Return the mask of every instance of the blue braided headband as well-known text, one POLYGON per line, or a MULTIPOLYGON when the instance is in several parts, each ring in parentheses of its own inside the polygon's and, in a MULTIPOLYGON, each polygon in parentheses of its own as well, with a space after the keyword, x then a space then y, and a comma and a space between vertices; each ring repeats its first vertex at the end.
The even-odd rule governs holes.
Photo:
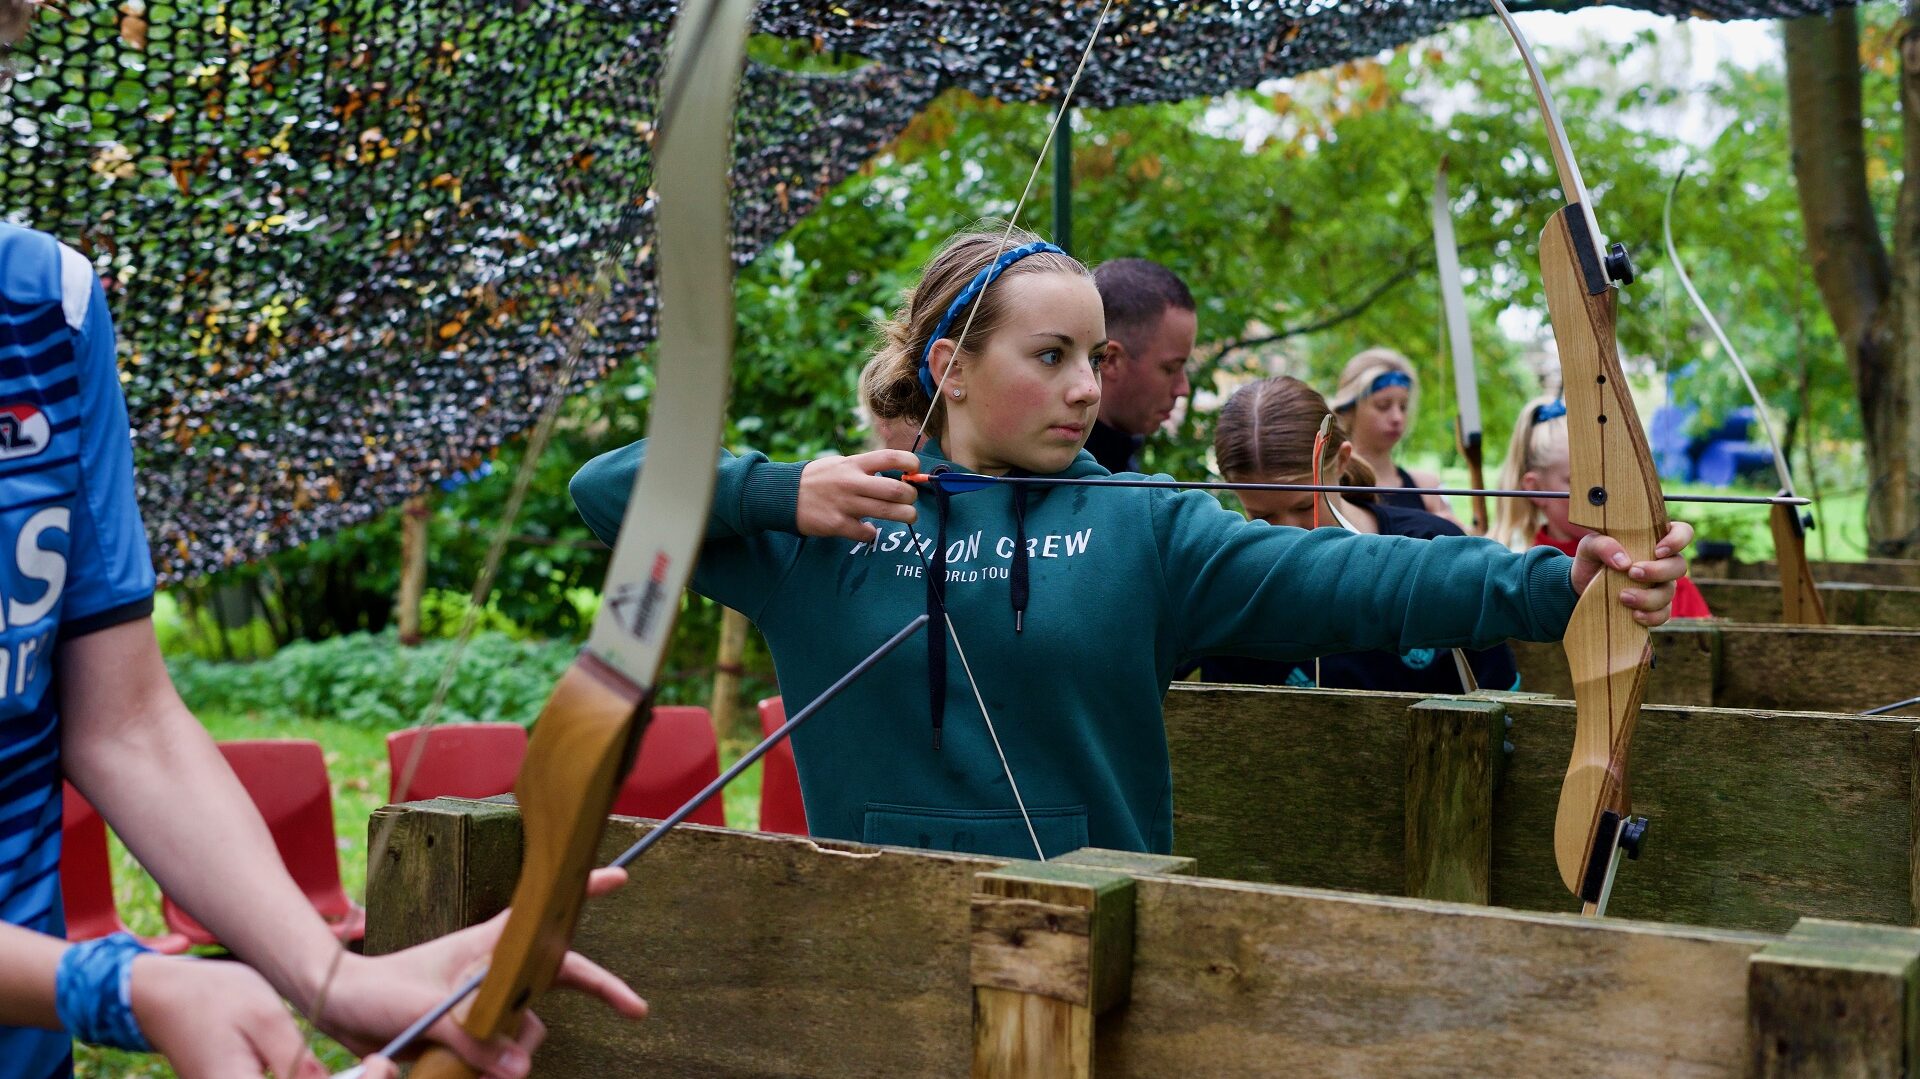
POLYGON ((1413 384, 1411 377, 1404 372, 1396 370, 1389 370, 1379 375, 1373 380, 1364 396, 1379 392, 1393 386, 1401 386, 1411 389, 1413 384))
POLYGON ((72 945, 61 955, 56 974, 56 1010, 62 1023, 75 1039, 91 1044, 142 1052, 153 1050, 140 1029, 132 1008, 130 983, 132 960, 151 951, 128 933, 116 933, 109 936, 72 945))
POLYGON ((918 364, 918 378, 930 401, 937 397, 938 388, 930 372, 930 354, 934 343, 947 335, 957 315, 978 296, 1012 264, 1029 255, 1045 252, 1066 255, 1062 248, 1044 241, 1037 241, 1004 251, 993 263, 981 270, 955 298, 923 348, 918 364))
POLYGON ((1535 408, 1532 417, 1533 424, 1537 424, 1567 416, 1567 409, 1563 398, 1557 398, 1535 408))

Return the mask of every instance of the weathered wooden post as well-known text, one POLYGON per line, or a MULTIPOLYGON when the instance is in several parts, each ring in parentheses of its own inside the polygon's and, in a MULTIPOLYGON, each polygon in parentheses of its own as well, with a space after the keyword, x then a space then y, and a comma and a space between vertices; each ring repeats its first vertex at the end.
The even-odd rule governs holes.
POLYGON ((519 873, 523 836, 518 808, 508 799, 477 801, 455 797, 385 806, 375 811, 369 823, 370 844, 386 833, 385 848, 368 850, 377 863, 367 866, 368 929, 365 944, 366 954, 384 954, 429 940, 489 918, 507 906, 519 873), (389 830, 389 818, 398 818, 389 830))
POLYGON ((1753 1079, 1903 1079, 1920 1058, 1920 930, 1803 918, 1785 937, 1756 953, 1749 962, 1749 1076, 1753 1079))
POLYGON ((1492 902, 1491 881, 1494 789, 1503 754, 1506 708, 1496 700, 1444 698, 1421 701, 1409 708, 1405 774, 1405 844, 1406 896, 1485 905, 1492 902))
POLYGON ((972 903, 973 1079, 1089 1079, 1093 1072, 1094 1020, 1103 1012, 1126 999, 1131 984, 1135 889, 1132 877, 1121 871, 1060 863, 1016 863, 999 870, 978 874, 972 903))

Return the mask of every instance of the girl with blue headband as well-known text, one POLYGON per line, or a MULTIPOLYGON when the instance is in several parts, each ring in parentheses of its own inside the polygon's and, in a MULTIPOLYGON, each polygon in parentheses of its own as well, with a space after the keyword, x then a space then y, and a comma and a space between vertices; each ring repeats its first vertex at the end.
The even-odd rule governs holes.
POLYGON ((1347 362, 1330 404, 1354 443, 1356 455, 1370 467, 1382 486, 1408 489, 1377 495, 1381 504, 1425 511, 1457 525, 1461 524, 1444 496, 1422 493, 1417 489, 1439 487, 1439 478, 1431 473, 1410 471, 1394 462, 1394 450, 1410 427, 1419 385, 1410 360, 1395 350, 1376 347, 1358 353, 1347 362))
MULTIPOLYGON (((1103 304, 1086 267, 1030 234, 1005 228, 963 234, 942 246, 882 333, 862 388, 863 402, 880 421, 904 420, 923 437, 913 452, 892 448, 785 463, 754 452, 723 455, 694 590, 746 613, 764 632, 787 700, 809 701, 904 623, 931 612, 925 647, 899 648, 832 702, 792 740, 810 830, 823 837, 1013 857, 1055 856, 1083 845, 1166 853, 1173 845, 1173 796, 1161 700, 1174 673, 1216 654, 1289 661, 1342 651, 1494 646, 1507 639, 1558 640, 1579 594, 1620 546, 1597 536, 1574 559, 1550 550, 1516 554, 1486 540, 1368 535, 1251 523, 1201 490, 906 481, 902 473, 1098 478, 1109 475, 1082 447, 1099 408, 1105 332, 1103 304)), ((575 476, 571 491, 586 521, 603 539, 615 536, 645 443, 603 454, 575 476)), ((1678 524, 1620 597, 1646 625, 1662 623, 1691 529, 1678 524)))
MULTIPOLYGON (((1558 394, 1535 397, 1522 408, 1499 478, 1499 487, 1510 490, 1568 491, 1571 481, 1566 405, 1558 394)), ((1488 535, 1516 551, 1545 546, 1571 554, 1590 531, 1568 520, 1569 503, 1563 499, 1508 499, 1500 500, 1488 535)), ((1690 619, 1713 617, 1707 602, 1689 577, 1678 578, 1671 616, 1690 619)))

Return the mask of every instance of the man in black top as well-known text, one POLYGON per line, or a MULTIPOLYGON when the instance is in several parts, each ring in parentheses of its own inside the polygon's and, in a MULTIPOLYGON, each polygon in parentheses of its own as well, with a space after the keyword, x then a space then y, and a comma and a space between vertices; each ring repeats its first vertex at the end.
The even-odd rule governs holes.
POLYGON ((1191 392, 1186 370, 1197 336, 1196 304, 1184 282, 1167 268, 1146 259, 1124 258, 1104 262, 1095 271, 1095 280, 1103 302, 1109 345, 1101 371, 1102 388, 1099 414, 1085 447, 1110 472, 1138 471, 1137 453, 1144 440, 1168 419, 1179 399, 1191 392))

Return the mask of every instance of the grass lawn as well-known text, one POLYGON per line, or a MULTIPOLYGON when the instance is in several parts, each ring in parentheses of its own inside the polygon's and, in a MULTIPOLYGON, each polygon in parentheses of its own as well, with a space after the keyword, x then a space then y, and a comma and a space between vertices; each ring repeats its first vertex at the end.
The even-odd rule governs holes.
MULTIPOLYGON (((283 738, 312 739, 322 744, 334 790, 334 815, 344 888, 357 900, 364 901, 369 818, 385 802, 389 784, 384 732, 342 723, 257 715, 203 713, 200 718, 216 740, 283 738)), ((136 933, 158 934, 164 931, 158 887, 116 839, 110 840, 116 895, 121 916, 136 933)), ((76 1074, 95 1079, 126 1076, 172 1077, 174 1073, 158 1057, 76 1045, 76 1074)), ((724 791, 727 819, 732 827, 751 828, 757 825, 761 767, 757 763, 724 791)), ((353 1058, 330 1039, 310 1030, 310 1041, 331 1072, 352 1065, 353 1058)), ((754 744, 743 737, 722 738, 722 767, 736 760, 754 744)), ((645 872, 644 860, 634 865, 633 872, 645 872)))

